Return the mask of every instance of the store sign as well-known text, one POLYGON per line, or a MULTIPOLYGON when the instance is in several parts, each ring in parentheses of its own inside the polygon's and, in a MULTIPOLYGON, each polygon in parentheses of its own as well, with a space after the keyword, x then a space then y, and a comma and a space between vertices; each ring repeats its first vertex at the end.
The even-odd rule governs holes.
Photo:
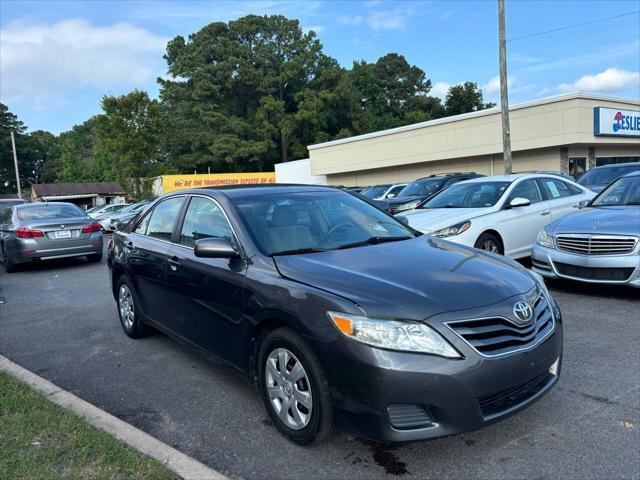
POLYGON ((250 173, 207 174, 164 175, 162 177, 162 187, 163 193, 167 193, 179 190, 191 188, 216 187, 230 185, 270 184, 275 183, 275 172, 252 172, 250 173))
POLYGON ((626 110, 604 107, 594 107, 594 136, 601 136, 630 137, 640 137, 640 111, 634 110, 626 110))

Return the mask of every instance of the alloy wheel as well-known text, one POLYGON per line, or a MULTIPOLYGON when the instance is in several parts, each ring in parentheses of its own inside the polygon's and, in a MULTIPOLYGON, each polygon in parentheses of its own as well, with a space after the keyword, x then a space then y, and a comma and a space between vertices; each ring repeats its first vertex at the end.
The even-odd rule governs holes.
POLYGON ((271 405, 277 415, 286 426, 294 430, 300 430, 307 426, 311 418, 313 405, 310 382, 307 374, 301 362, 292 352, 284 348, 276 348, 271 352, 266 360, 265 373, 265 385, 271 405))
POLYGON ((133 327, 135 316, 134 301, 131 292, 129 288, 126 284, 122 284, 119 289, 118 302, 120 314, 122 321, 124 325, 127 329, 131 329, 133 327))
POLYGON ((482 244, 482 250, 484 250, 490 252, 497 253, 499 252, 499 248, 497 244, 494 240, 490 239, 486 239, 482 244))

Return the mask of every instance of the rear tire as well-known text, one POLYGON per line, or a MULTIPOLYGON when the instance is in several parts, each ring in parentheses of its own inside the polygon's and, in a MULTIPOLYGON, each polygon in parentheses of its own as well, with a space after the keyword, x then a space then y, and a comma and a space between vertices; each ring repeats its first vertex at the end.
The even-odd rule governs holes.
POLYGON ((87 258, 88 262, 93 263, 99 263, 101 262, 103 258, 103 254, 101 253, 99 254, 95 254, 87 255, 87 258))
POLYGON ((504 255, 502 243, 499 238, 494 234, 488 232, 484 232, 479 236, 474 245, 474 247, 488 252, 504 255))
POLYGON ((137 304, 137 300, 132 286, 127 277, 123 274, 118 280, 116 298, 119 316, 121 325, 126 335, 135 339, 144 337, 150 333, 150 328, 144 324, 137 304))
POLYGON ((13 273, 17 271, 18 270, 18 266, 14 263, 11 260, 7 254, 3 249, 3 262, 6 273, 13 273))
POLYGON ((328 383, 320 362, 305 340, 288 328, 282 327, 271 332, 262 343, 258 359, 259 364, 258 373, 259 386, 266 409, 273 423, 281 433, 294 443, 302 445, 322 442, 329 434, 332 427, 332 409, 328 383))

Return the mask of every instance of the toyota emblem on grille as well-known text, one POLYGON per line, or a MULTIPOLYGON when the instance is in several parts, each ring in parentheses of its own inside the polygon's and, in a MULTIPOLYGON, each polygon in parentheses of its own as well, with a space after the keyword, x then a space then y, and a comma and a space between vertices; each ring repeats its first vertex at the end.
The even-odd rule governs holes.
POLYGON ((524 301, 519 301, 515 303, 513 308, 513 312, 516 318, 520 323, 525 324, 529 322, 533 316, 533 312, 532 308, 528 302, 524 301))

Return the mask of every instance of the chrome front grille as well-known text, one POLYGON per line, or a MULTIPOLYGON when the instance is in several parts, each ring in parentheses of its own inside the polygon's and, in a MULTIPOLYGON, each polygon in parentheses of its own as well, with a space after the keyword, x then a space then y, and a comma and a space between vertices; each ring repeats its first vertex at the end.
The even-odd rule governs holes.
POLYGON ((487 357, 496 357, 531 348, 542 341, 552 333, 555 327, 555 321, 549 304, 544 295, 540 295, 534 303, 534 312, 533 319, 529 324, 520 325, 504 317, 497 317, 444 322, 449 328, 480 354, 487 357))
POLYGON ((587 255, 618 255, 632 253, 636 247, 638 241, 638 237, 617 236, 609 235, 565 234, 560 234, 556 236, 556 244, 558 249, 572 253, 587 255))

